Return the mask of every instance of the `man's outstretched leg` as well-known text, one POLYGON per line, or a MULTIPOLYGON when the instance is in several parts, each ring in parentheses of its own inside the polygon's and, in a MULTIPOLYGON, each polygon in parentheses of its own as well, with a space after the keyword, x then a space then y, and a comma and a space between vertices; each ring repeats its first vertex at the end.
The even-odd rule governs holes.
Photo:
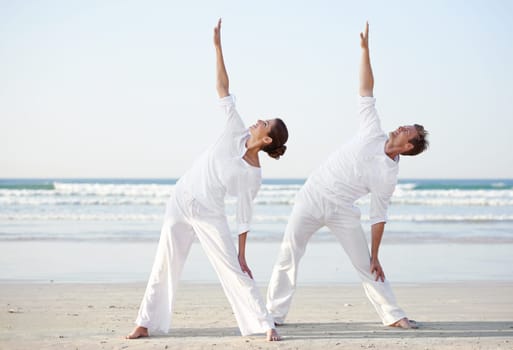
POLYGON ((357 271, 361 279, 366 294, 369 300, 374 307, 384 325, 401 327, 402 328, 415 328, 416 324, 410 323, 406 316, 405 312, 399 307, 391 287, 387 279, 376 281, 375 275, 371 273, 370 256, 368 245, 362 228, 358 220, 351 218, 344 219, 341 215, 335 222, 331 222, 327 225, 337 237, 357 271))
POLYGON ((297 271, 299 262, 305 251, 306 245, 312 234, 320 228, 322 224, 318 218, 314 218, 311 213, 314 211, 313 204, 299 198, 298 196, 287 226, 280 250, 279 255, 274 267, 267 293, 267 308, 274 319, 274 322, 278 325, 283 323, 289 310, 296 287, 297 271))

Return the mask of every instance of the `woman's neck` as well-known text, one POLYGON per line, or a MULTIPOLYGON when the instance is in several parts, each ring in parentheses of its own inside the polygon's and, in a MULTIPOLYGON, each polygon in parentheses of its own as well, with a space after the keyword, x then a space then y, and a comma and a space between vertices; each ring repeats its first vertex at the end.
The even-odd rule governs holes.
POLYGON ((259 145, 255 142, 254 141, 252 137, 250 137, 246 142, 246 149, 247 149, 243 157, 243 158, 246 162, 252 166, 256 167, 260 167, 259 157, 260 145, 259 145))
POLYGON ((248 149, 244 155, 243 158, 249 165, 260 168, 260 164, 259 159, 258 150, 252 149, 248 149))

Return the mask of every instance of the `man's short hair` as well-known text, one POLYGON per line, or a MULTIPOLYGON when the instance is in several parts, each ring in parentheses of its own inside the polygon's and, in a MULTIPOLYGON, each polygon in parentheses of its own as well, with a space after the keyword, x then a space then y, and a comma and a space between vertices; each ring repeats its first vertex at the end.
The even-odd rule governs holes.
POLYGON ((413 156, 421 153, 427 149, 429 145, 429 141, 426 138, 429 134, 427 130, 425 130, 423 126, 418 124, 414 124, 413 127, 414 126, 417 132, 417 136, 409 140, 409 143, 413 145, 414 147, 408 151, 400 154, 405 155, 413 156))

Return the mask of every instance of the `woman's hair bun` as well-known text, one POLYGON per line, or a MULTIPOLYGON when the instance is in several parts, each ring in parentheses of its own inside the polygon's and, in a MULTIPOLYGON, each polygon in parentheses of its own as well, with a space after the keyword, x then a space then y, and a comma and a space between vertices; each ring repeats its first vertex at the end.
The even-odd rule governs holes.
POLYGON ((285 152, 287 148, 287 146, 286 145, 282 145, 278 147, 277 147, 271 151, 269 151, 267 152, 269 156, 275 159, 279 159, 285 152))
POLYGON ((288 139, 288 131, 286 126, 284 122, 280 118, 276 118, 274 125, 268 135, 272 140, 272 142, 262 149, 270 156, 275 159, 279 159, 285 152, 287 148, 285 145, 288 139))

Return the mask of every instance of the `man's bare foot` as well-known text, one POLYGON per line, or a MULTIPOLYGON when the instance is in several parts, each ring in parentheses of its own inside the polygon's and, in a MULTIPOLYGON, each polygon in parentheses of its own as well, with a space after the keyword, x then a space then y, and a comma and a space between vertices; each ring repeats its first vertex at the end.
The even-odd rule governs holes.
POLYGON ((418 327, 417 322, 413 320, 409 320, 409 319, 405 317, 401 319, 390 325, 392 327, 396 327, 406 329, 417 329, 418 327))
POLYGON ((281 338, 277 332, 276 329, 271 329, 267 331, 266 341, 280 341, 281 339, 281 338))
POLYGON ((135 339, 143 337, 148 337, 148 330, 146 327, 138 326, 136 327, 135 327, 133 331, 124 338, 129 339, 135 339))

